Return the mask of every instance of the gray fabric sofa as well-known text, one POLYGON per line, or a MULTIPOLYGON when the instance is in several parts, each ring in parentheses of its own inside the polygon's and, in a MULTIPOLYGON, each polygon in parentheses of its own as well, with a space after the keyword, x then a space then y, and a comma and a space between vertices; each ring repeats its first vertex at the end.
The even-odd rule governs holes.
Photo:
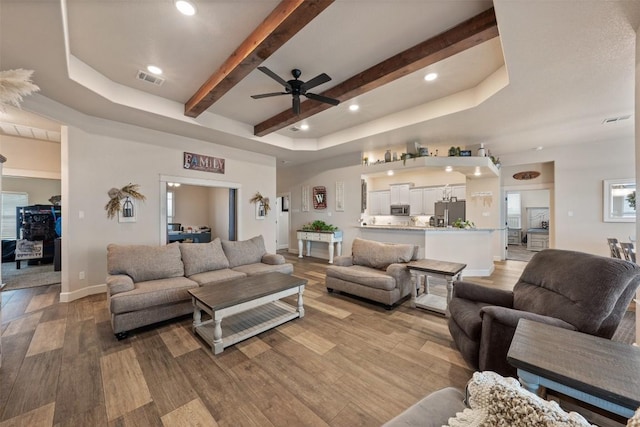
POLYGON ((107 297, 113 331, 119 339, 126 337, 128 331, 136 328, 190 313, 193 309, 188 290, 202 286, 213 286, 219 282, 237 278, 276 271, 287 274, 293 274, 293 265, 285 262, 284 256, 266 253, 262 235, 245 241, 222 241, 218 238, 209 243, 173 243, 163 246, 110 244, 107 248, 107 297))
POLYGON ((340 256, 335 258, 333 265, 328 267, 326 273, 326 287, 329 292, 338 291, 361 297, 381 303, 390 308, 400 300, 410 294, 412 284, 411 275, 405 264, 417 257, 418 246, 403 244, 384 243, 356 238, 352 246, 352 256, 340 256))

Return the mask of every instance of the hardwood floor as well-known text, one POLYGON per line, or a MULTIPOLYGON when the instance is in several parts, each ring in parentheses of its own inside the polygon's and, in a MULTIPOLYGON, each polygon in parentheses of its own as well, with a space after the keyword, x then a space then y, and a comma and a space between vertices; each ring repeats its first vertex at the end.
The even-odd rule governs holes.
MULTIPOLYGON (((463 387, 472 374, 453 346, 444 317, 410 307, 407 300, 391 312, 373 303, 339 294, 328 294, 324 285, 326 261, 312 258, 301 259, 287 254, 288 261, 294 264, 295 275, 309 280, 304 294, 305 316, 233 346, 215 357, 206 344, 192 334, 190 316, 134 331, 127 340, 117 341, 111 330, 105 295, 94 295, 69 303, 59 303, 59 285, 4 292, 1 326, 3 357, 0 373, 0 427, 19 425, 38 426, 292 426, 374 426, 387 421, 428 393, 449 385, 463 387)), ((498 262, 492 277, 473 280, 487 285, 508 289, 516 282, 525 263, 517 261, 498 262)))

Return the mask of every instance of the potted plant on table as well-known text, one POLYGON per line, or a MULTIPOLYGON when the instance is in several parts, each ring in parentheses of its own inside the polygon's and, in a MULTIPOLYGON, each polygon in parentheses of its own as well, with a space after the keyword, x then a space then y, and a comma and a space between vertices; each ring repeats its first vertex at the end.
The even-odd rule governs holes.
POLYGON ((338 227, 328 224, 321 220, 316 220, 306 224, 302 226, 302 231, 315 231, 317 232, 322 231, 326 231, 333 232, 338 230, 338 227))

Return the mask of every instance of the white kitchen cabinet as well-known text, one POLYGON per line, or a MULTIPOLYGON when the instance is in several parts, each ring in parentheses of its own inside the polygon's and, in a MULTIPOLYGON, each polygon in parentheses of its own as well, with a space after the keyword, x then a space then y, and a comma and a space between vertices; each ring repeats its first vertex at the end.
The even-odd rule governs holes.
POLYGON ((424 206, 423 201, 423 196, 424 188, 418 188, 416 189, 410 189, 409 195, 410 201, 410 215, 421 215, 425 214, 424 206))
POLYGON ((410 204, 410 194, 411 184, 395 184, 390 186, 390 205, 406 205, 410 204))
POLYGON ((455 197, 458 200, 466 200, 466 186, 464 185, 459 185, 455 186, 451 186, 451 197, 455 197))
POLYGON ((369 192, 369 200, 370 204, 369 211, 369 215, 390 215, 390 191, 385 190, 383 191, 375 191, 369 192))
POLYGON ((435 215, 435 203, 442 199, 442 188, 423 188, 423 211, 425 215, 435 215))

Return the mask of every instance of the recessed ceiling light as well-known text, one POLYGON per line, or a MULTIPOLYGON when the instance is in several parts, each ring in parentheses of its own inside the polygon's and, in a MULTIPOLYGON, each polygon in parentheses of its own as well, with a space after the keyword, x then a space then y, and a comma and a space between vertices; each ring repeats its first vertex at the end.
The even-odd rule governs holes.
POLYGON ((451 172, 453 170, 452 166, 446 166, 445 169, 446 172, 451 172))
POLYGON ((148 65, 147 68, 148 71, 152 73, 157 75, 161 75, 163 73, 162 69, 154 65, 148 65))
POLYGON ((353 112, 360 110, 359 109, 359 105, 355 104, 353 104, 349 106, 349 110, 353 112))
POLYGON ((307 130, 309 129, 309 125, 307 124, 301 124, 300 127, 301 130, 307 130))
POLYGON ((192 2, 185 0, 177 0, 176 2, 175 0, 175 5, 179 12, 183 14, 188 16, 192 16, 196 13, 196 9, 194 4, 192 2))
POLYGON ((539 151, 543 150, 543 146, 538 146, 533 149, 535 151, 539 151))
POLYGON ((424 78, 425 81, 434 81, 436 78, 437 80, 438 75, 439 74, 435 73, 431 72, 433 73, 428 73, 424 78))
POLYGON ((479 167, 476 167, 475 169, 474 176, 481 176, 481 172, 479 167))
POLYGON ((387 170, 387 174, 388 176, 392 176, 394 175, 394 171, 393 170, 389 170, 388 172, 387 170))

